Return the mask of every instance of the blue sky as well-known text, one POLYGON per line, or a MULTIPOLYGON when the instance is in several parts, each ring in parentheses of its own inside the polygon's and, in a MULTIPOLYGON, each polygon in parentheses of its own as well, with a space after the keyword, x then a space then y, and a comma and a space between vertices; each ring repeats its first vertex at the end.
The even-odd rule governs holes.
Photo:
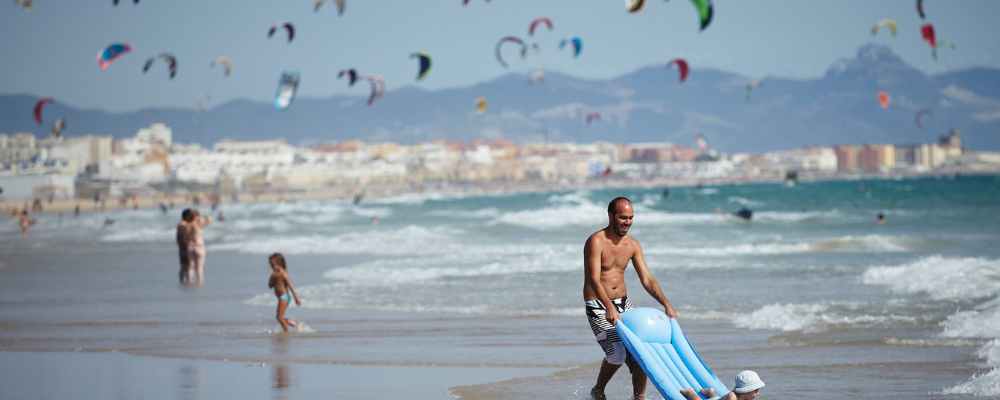
POLYGON ((354 67, 363 73, 383 74, 390 90, 411 84, 430 89, 472 85, 509 72, 527 72, 539 67, 585 78, 611 78, 648 65, 663 64, 675 57, 685 57, 694 69, 715 68, 755 77, 773 76, 804 78, 820 77, 831 63, 841 58, 853 56, 859 46, 872 41, 889 45, 905 60, 927 74, 978 66, 1000 68, 1000 28, 994 17, 1000 14, 1000 0, 925 0, 927 20, 935 25, 939 39, 957 43, 956 51, 944 51, 936 63, 919 34, 920 21, 913 0, 715 0, 715 17, 710 27, 699 33, 695 8, 686 0, 649 0, 641 13, 627 14, 622 0, 471 0, 466 8, 458 0, 347 0, 347 12, 339 18, 332 3, 314 14, 311 0, 142 0, 138 6, 127 0, 115 8, 110 0, 35 0, 32 11, 24 11, 8 0, 0 4, 0 23, 8 34, 0 35, 5 62, 0 63, 0 92, 50 96, 70 106, 121 111, 163 106, 191 108, 208 95, 211 105, 242 97, 267 102, 273 97, 280 71, 287 69, 301 72, 300 96, 321 97, 339 94, 366 95, 365 86, 349 87, 335 76, 340 68, 354 67), (504 35, 527 37, 528 23, 537 16, 551 17, 556 28, 551 33, 540 28, 533 39, 543 50, 523 61, 510 54, 511 68, 505 71, 494 59, 494 44, 504 35), (98 69, 95 54, 112 42, 128 42, 135 50, 103 72, 98 69), (140 73, 144 59, 164 51, 174 52, 179 61, 179 76, 170 82, 163 65, 156 65, 148 75, 140 73), (408 58, 413 51, 426 51, 434 57, 432 71, 424 81, 415 82, 416 61, 408 58), (293 43, 265 37, 271 24, 290 21, 299 29, 293 43), (575 35, 584 38, 584 51, 578 60, 556 49, 560 38, 575 35), (898 36, 871 36, 869 29, 879 18, 894 18, 899 24, 898 36), (220 54, 232 57, 236 66, 229 79, 208 64, 220 54))

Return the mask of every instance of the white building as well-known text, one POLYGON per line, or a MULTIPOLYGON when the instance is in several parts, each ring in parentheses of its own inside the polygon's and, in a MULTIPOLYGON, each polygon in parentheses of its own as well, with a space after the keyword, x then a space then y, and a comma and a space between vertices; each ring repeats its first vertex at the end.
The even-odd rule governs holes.
POLYGON ((148 127, 140 129, 135 135, 137 140, 152 144, 159 144, 167 148, 172 147, 172 131, 169 127, 162 123, 154 123, 148 127))
POLYGON ((0 199, 11 200, 24 200, 47 197, 51 195, 56 198, 75 198, 75 176, 60 174, 0 174, 0 187, 2 191, 0 199))

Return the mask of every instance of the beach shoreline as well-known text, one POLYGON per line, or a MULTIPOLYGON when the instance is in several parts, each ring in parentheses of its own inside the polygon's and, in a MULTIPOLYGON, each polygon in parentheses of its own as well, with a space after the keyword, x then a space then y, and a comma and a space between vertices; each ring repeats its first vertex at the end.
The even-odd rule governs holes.
MULTIPOLYGON (((219 207, 234 204, 266 204, 305 201, 347 201, 360 202, 406 195, 430 195, 448 197, 509 195, 557 191, 588 190, 670 188, 695 187, 709 185, 779 184, 786 182, 783 176, 737 176, 706 179, 702 178, 677 179, 673 178, 643 179, 597 178, 584 181, 562 181, 552 182, 530 181, 508 182, 444 182, 359 185, 309 190, 272 191, 262 192, 237 192, 222 194, 211 192, 170 193, 162 192, 151 195, 119 197, 98 202, 84 198, 64 198, 38 199, 42 206, 41 213, 57 214, 70 213, 78 206, 81 213, 88 213, 158 208, 162 205, 172 209, 178 206, 212 207, 211 198, 216 195, 219 207), (196 205, 195 196, 200 200, 196 205)), ((936 171, 931 173, 895 174, 846 174, 800 175, 797 183, 812 183, 836 181, 913 179, 964 176, 996 176, 999 172, 936 171)), ((10 213, 32 206, 33 200, 0 198, 0 209, 10 213)))

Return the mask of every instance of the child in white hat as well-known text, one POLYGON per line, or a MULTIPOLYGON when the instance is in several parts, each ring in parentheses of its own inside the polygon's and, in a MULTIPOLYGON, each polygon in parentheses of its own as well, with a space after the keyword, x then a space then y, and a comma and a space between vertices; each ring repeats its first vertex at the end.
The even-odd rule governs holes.
MULTIPOLYGON (((757 398, 761 389, 766 385, 756 372, 751 370, 744 370, 736 375, 733 391, 717 398, 721 400, 752 400, 757 398)), ((681 394, 688 400, 700 400, 701 398, 693 389, 688 388, 681 390, 681 394)), ((705 388, 700 392, 704 397, 711 399, 715 398, 715 391, 710 388, 705 388)))

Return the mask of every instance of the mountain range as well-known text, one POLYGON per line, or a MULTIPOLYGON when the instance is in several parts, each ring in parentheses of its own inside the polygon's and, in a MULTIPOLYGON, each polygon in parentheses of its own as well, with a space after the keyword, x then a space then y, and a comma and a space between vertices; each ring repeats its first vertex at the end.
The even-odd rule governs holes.
MULTIPOLYGON (((155 108, 120 113, 74 108, 58 103, 48 104, 45 119, 65 118, 68 127, 64 135, 109 134, 117 138, 133 136, 136 130, 158 121, 172 127, 175 142, 212 143, 225 138, 245 140, 283 138, 296 145, 356 139, 412 143, 436 139, 469 140, 480 138, 505 138, 515 142, 550 141, 590 142, 600 140, 621 143, 666 141, 691 146, 700 132, 713 147, 725 151, 764 151, 814 145, 929 142, 950 129, 960 129, 965 148, 1000 150, 1000 69, 974 68, 929 75, 907 64, 887 46, 868 44, 859 48, 854 57, 835 61, 820 78, 810 79, 762 78, 748 95, 749 77, 719 70, 692 68, 688 80, 679 83, 677 70, 663 65, 650 66, 607 80, 584 79, 546 70, 543 82, 532 82, 526 74, 511 73, 472 86, 435 90, 407 86, 388 92, 370 108, 363 97, 337 95, 324 98, 298 98, 287 110, 276 110, 269 101, 233 100, 207 109, 155 108), (488 100, 487 112, 475 113, 475 98, 482 96, 488 100), (878 101, 879 90, 890 94, 890 106, 883 110, 878 101), (597 112, 601 117, 587 124, 585 115, 597 112), (925 110, 919 127, 915 116, 925 110)), ((0 94, 0 132, 35 132, 40 136, 49 130, 34 124, 31 111, 38 96, 0 94)))

